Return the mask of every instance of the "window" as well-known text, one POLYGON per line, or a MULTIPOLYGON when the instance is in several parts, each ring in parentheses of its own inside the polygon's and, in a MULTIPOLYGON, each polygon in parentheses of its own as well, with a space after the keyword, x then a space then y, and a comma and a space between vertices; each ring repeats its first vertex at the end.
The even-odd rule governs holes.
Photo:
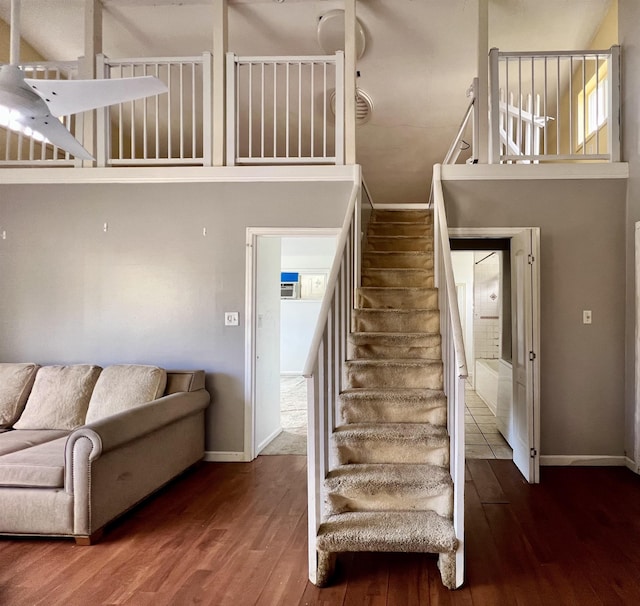
POLYGON ((577 138, 579 146, 583 145, 585 140, 585 126, 587 139, 606 124, 608 116, 609 82, 608 77, 607 62, 604 62, 579 93, 577 97, 577 138))

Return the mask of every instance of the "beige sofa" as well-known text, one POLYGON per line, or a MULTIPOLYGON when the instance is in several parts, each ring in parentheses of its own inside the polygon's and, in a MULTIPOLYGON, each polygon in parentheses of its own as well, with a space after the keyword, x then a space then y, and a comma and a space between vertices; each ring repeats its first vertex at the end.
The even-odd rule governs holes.
POLYGON ((79 544, 89 544, 100 535, 104 526, 203 457, 204 451, 204 413, 211 400, 205 388, 203 371, 166 371, 158 367, 138 365, 118 365, 101 368, 93 365, 39 366, 35 364, 0 364, 0 534, 70 536, 79 544))

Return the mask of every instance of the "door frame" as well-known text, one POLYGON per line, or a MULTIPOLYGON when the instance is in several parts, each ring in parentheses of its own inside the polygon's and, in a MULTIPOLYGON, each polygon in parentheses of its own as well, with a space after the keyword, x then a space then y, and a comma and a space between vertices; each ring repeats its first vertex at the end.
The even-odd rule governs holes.
POLYGON ((281 237, 318 237, 339 236, 340 228, 251 227, 246 227, 245 300, 245 353, 244 376, 244 440, 243 461, 250 462, 256 458, 255 429, 256 353, 256 320, 255 316, 256 304, 257 238, 262 236, 281 237))
POLYGON ((458 239, 473 238, 499 239, 510 238, 524 231, 531 232, 532 252, 534 259, 532 274, 532 316, 533 330, 532 341, 535 358, 532 362, 533 390, 533 398, 531 404, 534 410, 528 411, 533 421, 533 448, 535 449, 533 478, 531 483, 538 483, 540 479, 539 469, 540 465, 540 227, 495 227, 469 228, 462 227, 458 228, 449 228, 449 237, 458 239))

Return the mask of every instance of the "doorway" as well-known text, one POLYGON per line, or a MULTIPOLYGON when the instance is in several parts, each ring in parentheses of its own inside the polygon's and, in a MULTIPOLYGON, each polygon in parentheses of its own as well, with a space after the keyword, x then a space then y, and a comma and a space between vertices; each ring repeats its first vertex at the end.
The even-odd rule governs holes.
POLYGON ((246 356, 245 460, 252 460, 260 454, 306 454, 306 382, 301 375, 316 325, 326 282, 335 255, 336 229, 247 228, 246 356))
POLYGON ((466 395, 467 451, 471 458, 511 458, 529 482, 539 482, 539 253, 539 230, 535 228, 450 229, 456 284, 460 306, 469 375, 466 395))

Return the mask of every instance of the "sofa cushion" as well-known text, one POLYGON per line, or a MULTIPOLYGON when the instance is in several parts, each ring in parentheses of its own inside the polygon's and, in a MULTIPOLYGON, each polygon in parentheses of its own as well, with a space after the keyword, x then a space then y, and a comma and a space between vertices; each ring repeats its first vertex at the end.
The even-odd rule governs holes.
POLYGON ((38 367, 36 364, 26 363, 27 364, 13 363, 0 363, 0 429, 4 428, 11 427, 19 417, 23 410, 34 381, 38 367))
POLYGON ((161 397, 164 393, 167 380, 167 374, 165 370, 154 366, 140 365, 113 365, 104 369, 97 382, 90 401, 85 422, 90 423, 126 410, 138 405, 146 403, 161 397))
POLYGON ((10 430, 1 434, 0 441, 0 456, 28 448, 66 436, 70 433, 68 430, 10 430))
POLYGON ((54 440, 15 452, 0 456, 0 486, 10 486, 52 488, 62 488, 64 484, 64 452, 67 438, 63 437, 54 440))
POLYGON ((44 366, 38 370, 32 390, 22 414, 14 425, 15 429, 51 429, 70 430, 84 424, 88 405, 95 384, 101 371, 100 367, 92 365, 72 365, 70 366, 44 366))

